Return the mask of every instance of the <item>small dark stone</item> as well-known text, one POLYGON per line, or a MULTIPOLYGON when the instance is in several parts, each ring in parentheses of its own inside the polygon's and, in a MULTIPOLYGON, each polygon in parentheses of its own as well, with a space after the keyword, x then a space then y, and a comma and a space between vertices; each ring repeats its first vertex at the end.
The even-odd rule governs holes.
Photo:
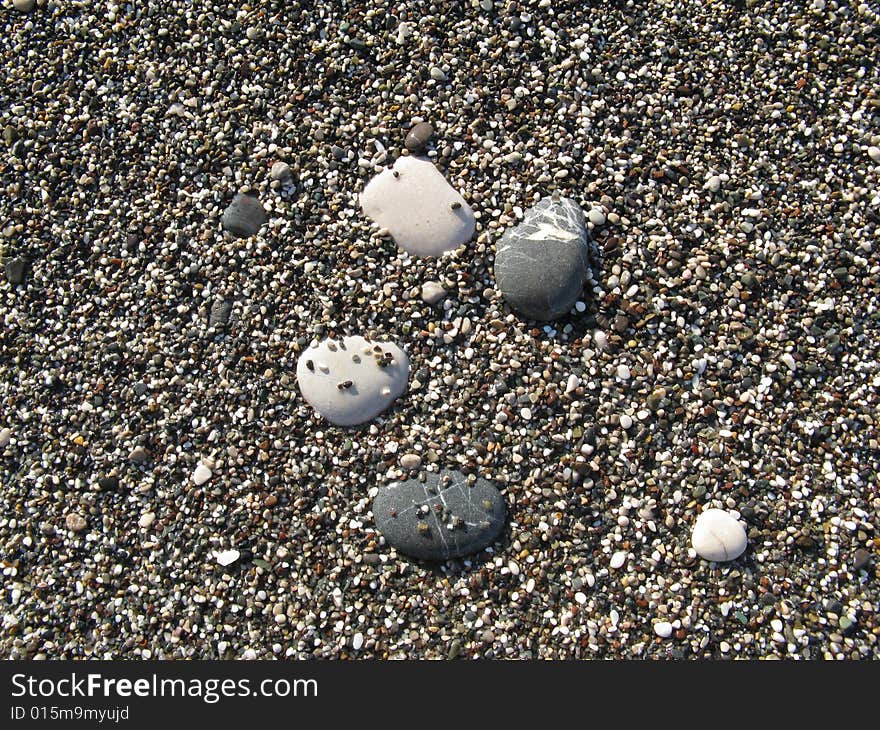
POLYGON ((869 552, 863 548, 860 548, 855 551, 853 562, 853 566, 855 570, 861 570, 867 568, 871 560, 871 556, 869 552))
POLYGON ((431 472, 427 474, 424 482, 414 479, 394 483, 380 489, 372 505, 375 524, 389 544, 402 553, 415 558, 430 560, 445 560, 475 553, 492 543, 497 537, 504 525, 506 509, 503 499, 497 489, 487 480, 479 478, 470 486, 466 476, 458 472, 444 471, 439 474, 431 472))
POLYGON ((25 271, 27 266, 27 261, 23 258, 19 257, 8 261, 5 263, 5 272, 8 282, 13 285, 17 285, 23 283, 25 271))
POLYGON ((795 544, 798 548, 802 550, 807 551, 814 549, 816 545, 815 541, 810 535, 806 534, 800 534, 795 540, 795 544))
POLYGON ((220 298, 218 298, 212 303, 209 316, 209 327, 225 327, 228 323, 232 308, 232 303, 220 298))
POLYGON ((230 205, 223 214, 221 221, 224 229, 237 237, 248 237, 256 234, 268 219, 267 215, 261 203, 254 195, 237 194, 230 205))
POLYGON ((106 476, 99 479, 98 484, 99 488, 103 491, 113 491, 119 488, 119 477, 111 474, 110 476, 106 476))
POLYGON ((424 150, 433 135, 434 131, 433 127, 430 123, 422 122, 413 126, 407 135, 404 143, 406 148, 412 152, 420 152, 424 150))

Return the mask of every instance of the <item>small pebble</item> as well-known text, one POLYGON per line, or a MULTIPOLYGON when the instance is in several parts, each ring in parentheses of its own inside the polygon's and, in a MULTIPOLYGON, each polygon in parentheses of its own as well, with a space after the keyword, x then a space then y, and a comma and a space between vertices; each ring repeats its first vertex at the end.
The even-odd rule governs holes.
POLYGON ((406 470, 413 470, 417 469, 421 466, 422 460, 418 454, 412 453, 407 453, 400 457, 400 466, 406 470))
POLYGON ((67 529, 76 533, 83 531, 87 525, 86 519, 81 515, 77 513, 69 513, 65 520, 67 529))
POLYGON ((434 130, 432 125, 426 122, 420 122, 412 127, 405 139, 405 145, 407 149, 415 153, 423 151, 434 134, 434 130))
POLYGON ((745 530, 736 518, 728 512, 724 510, 712 508, 702 512, 697 519, 692 532, 692 545, 697 554, 707 560, 721 562, 733 560, 740 556, 745 550, 747 545, 747 538, 745 530))
POLYGON ((224 567, 231 565, 240 558, 240 552, 235 549, 229 549, 216 553, 216 560, 218 564, 224 567))
POLYGON ((195 469, 192 475, 192 479, 195 484, 199 486, 207 482, 212 476, 212 471, 204 464, 200 462, 195 469))
POLYGON ((272 166, 270 170, 270 179, 278 181, 283 181, 291 177, 291 169, 288 163, 281 161, 276 161, 272 166))
POLYGON ((606 221, 606 215, 601 209, 597 208, 591 208, 588 213, 587 216, 590 222, 595 225, 598 226, 604 225, 606 221))
POLYGON ((422 284, 421 291, 422 300, 427 304, 434 305, 440 302, 446 297, 448 293, 444 287, 439 282, 433 281, 427 281, 422 284))

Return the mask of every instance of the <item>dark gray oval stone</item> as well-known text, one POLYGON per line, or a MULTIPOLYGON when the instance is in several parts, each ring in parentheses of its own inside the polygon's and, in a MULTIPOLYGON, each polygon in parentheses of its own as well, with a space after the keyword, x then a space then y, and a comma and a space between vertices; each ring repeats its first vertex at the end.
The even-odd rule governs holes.
POLYGON ((238 237, 248 237, 256 234, 259 230, 268 220, 267 215, 261 203, 255 196, 243 194, 237 194, 222 216, 221 222, 224 229, 238 237))
POLYGON ((407 135, 404 142, 406 148, 413 152, 422 152, 433 135, 434 131, 433 127, 430 123, 422 122, 413 126, 407 135))
POLYGON ((494 269, 497 286, 510 307, 524 316, 541 321, 554 319, 567 314, 581 295, 589 264, 589 240, 582 209, 572 200, 565 198, 555 200, 546 197, 527 211, 521 224, 507 230, 498 243, 494 269))
POLYGON ((372 509, 376 525, 388 543, 404 554, 423 560, 445 560, 476 553, 493 542, 502 530, 506 515, 505 503, 499 491, 487 480, 480 478, 470 485, 466 476, 453 470, 439 473, 428 473, 424 482, 415 478, 381 487, 373 502, 372 509))
POLYGON ((13 285, 21 284, 23 282, 25 271, 27 267, 27 261, 22 258, 15 258, 6 262, 5 267, 5 274, 9 283, 13 285))
POLYGON ((218 298, 212 303, 209 314, 209 327, 214 327, 221 328, 226 326, 229 320, 232 308, 232 303, 221 298, 218 298))

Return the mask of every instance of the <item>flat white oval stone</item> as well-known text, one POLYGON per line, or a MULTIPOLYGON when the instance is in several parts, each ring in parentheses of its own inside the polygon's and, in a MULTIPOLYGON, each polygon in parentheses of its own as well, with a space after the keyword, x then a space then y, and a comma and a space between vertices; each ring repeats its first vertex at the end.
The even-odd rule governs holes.
POLYGON ((410 155, 398 158, 391 169, 385 169, 370 181, 361 194, 360 201, 363 212, 381 228, 387 230, 400 248, 416 256, 439 256, 468 242, 475 233, 475 217, 472 209, 429 160, 410 155))
POLYGON ((406 390, 409 372, 409 361, 405 352, 393 343, 367 340, 360 336, 350 336, 337 340, 328 339, 313 344, 300 355, 297 364, 297 377, 300 390, 304 398, 319 414, 332 423, 343 426, 356 425, 370 420, 385 410, 406 390), (386 364, 380 367, 379 358, 386 364))
POLYGON ((697 518, 692 535, 692 546, 701 558, 708 560, 721 562, 734 560, 745 551, 747 544, 747 536, 745 530, 737 519, 727 511, 713 508, 705 510, 697 518))

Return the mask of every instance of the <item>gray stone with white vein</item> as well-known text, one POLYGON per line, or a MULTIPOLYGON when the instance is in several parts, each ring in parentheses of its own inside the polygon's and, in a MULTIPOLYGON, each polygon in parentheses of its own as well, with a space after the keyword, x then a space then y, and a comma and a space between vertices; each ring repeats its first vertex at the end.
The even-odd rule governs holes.
POLYGON ((497 286, 510 307, 522 315, 540 321, 553 320, 568 313, 581 295, 585 281, 589 273, 590 247, 583 211, 575 202, 567 198, 544 198, 527 211, 521 224, 507 230, 498 243, 494 269, 497 286))
POLYGON ((505 503, 497 488, 483 478, 472 480, 459 472, 443 471, 439 473, 426 473, 424 482, 415 478, 381 487, 373 502, 372 511, 376 525, 388 543, 405 555, 424 560, 446 560, 476 553, 494 542, 503 528, 506 515, 505 503))

